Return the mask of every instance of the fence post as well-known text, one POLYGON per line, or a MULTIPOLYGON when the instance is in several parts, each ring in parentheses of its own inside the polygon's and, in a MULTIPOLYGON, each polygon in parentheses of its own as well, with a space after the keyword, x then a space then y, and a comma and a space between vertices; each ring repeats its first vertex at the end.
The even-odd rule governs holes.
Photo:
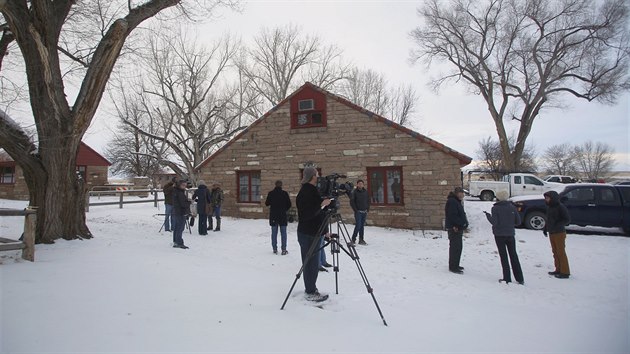
POLYGON ((123 207, 123 194, 124 194, 121 190, 120 195, 119 208, 122 209, 123 207))
POLYGON ((158 208, 158 193, 156 189, 152 189, 152 192, 154 196, 154 207, 158 208))
POLYGON ((34 262, 34 249, 36 226, 36 221, 37 215, 35 210, 30 206, 26 211, 30 210, 32 212, 28 212, 25 217, 24 233, 24 237, 23 241, 26 247, 22 251, 22 258, 29 261, 34 262))

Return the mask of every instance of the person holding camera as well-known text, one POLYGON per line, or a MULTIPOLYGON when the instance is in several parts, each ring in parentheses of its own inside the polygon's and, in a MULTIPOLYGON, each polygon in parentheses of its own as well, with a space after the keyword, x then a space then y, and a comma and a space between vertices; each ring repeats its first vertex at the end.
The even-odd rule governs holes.
POLYGON ((490 213, 484 211, 488 220, 492 225, 492 229, 500 257, 503 274, 503 278, 498 281, 507 283, 511 283, 510 266, 510 262, 515 279, 519 284, 524 285, 524 278, 516 249, 515 232, 515 226, 520 225, 521 221, 520 216, 512 202, 508 201, 509 196, 507 191, 501 190, 496 193, 497 202, 493 206, 490 213))
POLYGON ((303 277, 305 288, 306 299, 309 301, 321 302, 327 299, 329 295, 320 294, 316 286, 319 269, 318 254, 314 254, 308 259, 309 250, 313 247, 313 251, 317 251, 320 239, 318 232, 325 219, 325 213, 323 209, 332 203, 330 199, 321 197, 316 186, 317 182, 318 172, 316 168, 312 167, 306 167, 303 173, 302 186, 296 198, 296 203, 298 214, 298 223, 297 234, 301 252, 301 257, 303 265, 303 277))
POLYGON ((176 248, 188 249, 188 247, 184 245, 183 236, 183 232, 185 228, 186 218, 190 213, 190 201, 187 197, 185 192, 187 187, 187 180, 180 180, 174 189, 173 196, 173 212, 172 216, 173 242, 173 247, 176 248))
POLYGON ((449 246, 449 271, 458 274, 463 274, 464 268, 460 266, 461 257, 463 246, 463 235, 464 229, 468 226, 468 222, 462 201, 464 197, 464 190, 460 187, 456 187, 453 191, 449 193, 445 207, 445 226, 448 232, 449 246))
POLYGON ((356 243, 357 233, 359 237, 359 245, 367 245, 364 239, 364 227, 370 206, 370 199, 367 190, 365 189, 363 180, 358 180, 355 188, 350 196, 350 204, 354 212, 355 221, 355 225, 351 240, 352 244, 356 243))
POLYGON ((282 181, 279 180, 275 182, 275 188, 268 193, 265 203, 265 205, 270 207, 269 214, 269 223, 271 227, 271 242, 274 255, 278 253, 277 244, 277 240, 278 228, 280 228, 281 238, 281 247, 282 255, 288 255, 287 246, 287 223, 288 225, 287 211, 291 208, 292 204, 287 192, 282 189, 282 181))

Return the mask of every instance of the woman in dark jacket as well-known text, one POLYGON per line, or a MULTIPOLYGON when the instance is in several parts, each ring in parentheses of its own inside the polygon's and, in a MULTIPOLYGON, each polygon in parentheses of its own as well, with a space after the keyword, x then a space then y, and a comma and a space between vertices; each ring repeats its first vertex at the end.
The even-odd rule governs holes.
POLYGON ((503 273, 503 277, 500 281, 504 281, 506 284, 511 282, 510 267, 510 262, 514 276, 517 282, 523 286, 524 280, 522 271, 518 256, 516 252, 515 230, 515 226, 521 224, 521 218, 512 202, 508 201, 508 195, 507 191, 499 191, 496 195, 498 202, 493 205, 490 213, 485 212, 487 219, 492 225, 493 232, 500 257, 503 273))
POLYGON ((199 180, 197 189, 194 193, 192 198, 197 204, 197 212, 199 216, 198 231, 199 235, 207 235, 207 211, 211 201, 210 192, 206 185, 204 181, 199 180))
POLYGON ((559 194, 555 191, 547 191, 544 195, 547 206, 546 222, 543 232, 545 236, 549 235, 555 266, 555 270, 549 274, 561 279, 569 278, 570 274, 569 264, 565 249, 566 233, 565 227, 570 221, 570 215, 567 208, 561 203, 559 194))

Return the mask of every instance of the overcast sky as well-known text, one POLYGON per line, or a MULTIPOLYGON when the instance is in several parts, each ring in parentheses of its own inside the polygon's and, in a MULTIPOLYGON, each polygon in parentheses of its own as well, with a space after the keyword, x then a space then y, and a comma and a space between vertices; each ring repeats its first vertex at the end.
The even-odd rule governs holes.
MULTIPOLYGON (((270 27, 281 26, 289 23, 299 25, 305 34, 317 34, 326 44, 335 44, 343 49, 345 59, 362 68, 374 70, 383 74, 394 85, 410 83, 415 87, 420 96, 415 120, 412 128, 462 153, 474 158, 479 141, 489 136, 496 137, 495 127, 481 97, 468 93, 468 87, 461 83, 453 83, 443 87, 437 94, 428 88, 427 83, 438 71, 434 68, 427 68, 421 63, 413 65, 409 63, 409 52, 415 47, 408 33, 421 23, 416 11, 422 1, 286 1, 255 0, 243 2, 242 13, 222 11, 220 17, 202 25, 198 32, 209 42, 227 32, 240 36, 246 44, 263 26, 270 27)), ((616 170, 630 171, 630 160, 629 147, 630 94, 626 92, 619 99, 616 105, 609 106, 568 97, 564 101, 566 107, 544 110, 536 120, 528 141, 534 145, 539 156, 549 146, 562 143, 580 144, 588 140, 605 142, 612 146, 617 154, 616 170)), ((103 135, 103 122, 98 122, 99 117, 86 136, 85 141, 100 151, 104 150, 103 135)))

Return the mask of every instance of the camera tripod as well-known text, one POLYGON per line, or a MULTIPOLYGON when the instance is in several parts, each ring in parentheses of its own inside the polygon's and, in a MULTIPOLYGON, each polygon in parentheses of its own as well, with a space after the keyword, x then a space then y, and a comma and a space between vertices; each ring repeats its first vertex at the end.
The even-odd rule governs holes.
MULTIPOLYGON (((191 235, 192 233, 188 215, 186 215, 185 217, 184 215, 184 220, 186 228, 189 232, 191 235)), ((161 232, 165 225, 166 221, 163 221, 163 222, 158 232, 161 232)), ((168 214, 156 214, 153 216, 165 216, 168 214)), ((172 224, 172 219, 171 222, 172 224)))
POLYGON ((360 258, 356 250, 354 243, 352 243, 347 230, 346 225, 336 208, 325 209, 326 214, 325 219, 320 226, 317 234, 319 237, 313 241, 302 265, 282 305, 281 310, 283 310, 297 282, 301 276, 307 263, 324 248, 329 245, 331 249, 333 269, 335 273, 335 293, 339 295, 338 288, 339 255, 342 251, 348 255, 355 263, 364 284, 373 301, 380 316, 385 326, 388 326, 379 306, 365 272, 360 262, 360 258), (332 233, 326 240, 323 246, 318 247, 323 236, 327 226, 330 226, 329 231, 332 232, 333 223, 336 223, 337 228, 336 233, 332 233), (340 235, 344 239, 340 240, 340 235))

